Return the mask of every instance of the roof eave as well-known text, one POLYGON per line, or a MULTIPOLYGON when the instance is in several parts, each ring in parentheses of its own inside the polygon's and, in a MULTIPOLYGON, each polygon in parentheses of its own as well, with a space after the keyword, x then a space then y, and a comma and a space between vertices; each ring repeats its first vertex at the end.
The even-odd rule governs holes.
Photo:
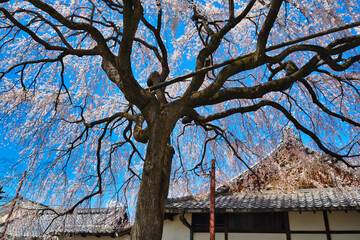
MULTIPOLYGON (((360 207, 358 206, 351 206, 343 207, 345 206, 340 206, 338 207, 310 207, 312 208, 307 207, 301 208, 303 207, 291 208, 216 208, 216 213, 234 213, 255 212, 300 212, 323 211, 360 211, 360 207)), ((166 208, 165 213, 171 214, 192 213, 209 213, 209 209, 207 208, 166 208)))

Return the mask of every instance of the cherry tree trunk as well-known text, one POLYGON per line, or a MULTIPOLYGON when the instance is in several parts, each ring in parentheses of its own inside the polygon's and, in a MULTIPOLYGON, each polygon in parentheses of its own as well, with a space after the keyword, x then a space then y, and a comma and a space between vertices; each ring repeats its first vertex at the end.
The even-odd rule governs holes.
POLYGON ((171 165, 174 152, 173 147, 169 145, 170 133, 174 127, 167 121, 156 119, 151 124, 149 127, 150 133, 146 154, 142 177, 139 190, 136 208, 135 219, 131 234, 131 240, 160 240, 162 237, 163 223, 163 219, 166 201, 168 193, 171 170, 171 165))

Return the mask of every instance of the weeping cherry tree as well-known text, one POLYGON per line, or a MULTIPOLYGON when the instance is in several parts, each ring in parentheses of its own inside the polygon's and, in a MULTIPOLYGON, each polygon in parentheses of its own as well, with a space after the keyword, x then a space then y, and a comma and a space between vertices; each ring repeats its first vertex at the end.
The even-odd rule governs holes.
POLYGON ((352 0, 210 0, 65 0, 61 1, 39 0, 0 0, 0 111, 1 130, 6 142, 16 145, 21 151, 18 169, 26 168, 28 172, 27 183, 28 194, 58 204, 62 201, 69 212, 86 203, 121 195, 131 204, 131 199, 137 199, 131 236, 133 240, 161 239, 165 205, 168 195, 187 194, 201 189, 202 181, 198 175, 205 171, 207 162, 212 158, 217 158, 219 172, 223 177, 230 176, 263 156, 275 145, 282 128, 290 126, 295 127, 302 137, 316 148, 352 168, 356 168, 360 147, 360 81, 359 65, 360 55, 360 3, 352 0))

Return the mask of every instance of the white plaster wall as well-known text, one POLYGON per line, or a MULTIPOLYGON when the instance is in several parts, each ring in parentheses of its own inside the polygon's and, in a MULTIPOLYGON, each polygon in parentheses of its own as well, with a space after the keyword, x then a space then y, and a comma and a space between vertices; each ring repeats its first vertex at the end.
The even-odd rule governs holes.
MULTIPOLYGON (((300 214, 299 212, 289 212, 289 222, 291 231, 318 231, 316 230, 325 231, 325 226, 322 212, 304 212, 300 214)), ((334 211, 328 214, 330 230, 360 230, 360 213, 353 211, 346 213, 342 211, 334 211)), ((190 231, 180 220, 180 215, 175 216, 173 221, 165 220, 163 231, 163 240, 186 240, 190 239, 190 231)), ((286 234, 284 233, 277 234, 269 233, 228 233, 228 240, 237 240, 241 239, 252 240, 286 240, 286 234)), ((291 240, 326 240, 326 234, 291 234, 291 240)), ((332 240, 360 240, 360 234, 332 234, 331 236, 332 240)), ((194 240, 209 240, 209 232, 205 233, 194 233, 194 240)), ((130 235, 124 235, 120 237, 117 237, 116 240, 130 240, 130 235)), ((224 240, 224 233, 216 233, 216 240, 224 240)), ((99 238, 95 236, 87 236, 85 240, 99 240, 99 238)), ((73 236, 70 240, 84 240, 84 237, 78 236, 73 236)), ((111 236, 103 236, 100 240, 114 240, 111 236)), ((187 220, 191 225, 191 214, 184 214, 187 220)), ((70 239, 71 238, 60 237, 60 240, 70 239)))
MULTIPOLYGON (((163 231, 163 235, 162 239, 165 240, 185 240, 190 239, 190 229, 185 226, 181 221, 180 219, 180 215, 176 215, 173 221, 169 220, 165 220, 164 223, 163 231)), ((191 214, 185 214, 185 217, 190 224, 191 224, 191 214)))
MULTIPOLYGON (((237 240, 241 239, 252 240, 286 240, 286 234, 270 233, 228 233, 228 240, 237 240)), ((216 240, 218 240, 217 237, 216 240)))
POLYGON ((291 234, 291 240, 327 240, 327 238, 326 234, 291 234))
POLYGON ((331 234, 331 239, 334 240, 359 240, 360 238, 360 234, 331 234))
MULTIPOLYGON (((331 213, 327 213, 329 222, 329 226, 330 230, 360 230, 360 213, 356 211, 350 211, 346 213, 347 212, 341 211, 332 211, 331 213)), ((360 239, 360 238, 356 238, 359 239, 360 239)))
POLYGON ((321 230, 325 231, 325 225, 324 221, 323 214, 322 212, 315 212, 317 213, 309 212, 301 212, 303 213, 295 212, 289 212, 289 221, 290 229, 291 231, 308 230, 321 230))

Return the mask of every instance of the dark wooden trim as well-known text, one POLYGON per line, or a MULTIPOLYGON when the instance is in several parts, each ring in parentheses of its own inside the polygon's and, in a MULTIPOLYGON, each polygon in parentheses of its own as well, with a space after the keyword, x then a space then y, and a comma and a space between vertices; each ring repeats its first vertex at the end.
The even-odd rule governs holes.
MULTIPOLYGON (((251 229, 249 230, 236 230, 228 231, 228 233, 279 233, 286 234, 286 232, 284 231, 270 231, 272 230, 266 231, 260 231, 255 229, 251 229)), ((210 231, 208 229, 204 230, 206 229, 201 229, 193 232, 198 233, 206 233, 210 231)), ((223 233, 226 231, 223 229, 219 230, 216 230, 216 233, 223 233)))
POLYGON ((327 240, 331 240, 331 236, 329 224, 327 213, 326 211, 323 211, 323 216, 325 225, 327 240))
POLYGON ((294 234, 324 234, 325 236, 326 232, 327 231, 317 230, 298 230, 296 231, 292 231, 289 233, 294 234))
POLYGON ((284 212, 284 216, 283 216, 285 227, 286 234, 286 238, 287 240, 291 240, 290 228, 289 223, 289 217, 288 212, 284 212))
MULTIPOLYGON (((216 213, 244 213, 249 212, 247 213, 260 212, 271 212, 269 213, 278 212, 309 212, 314 211, 318 212, 326 210, 326 211, 330 213, 333 211, 356 211, 360 213, 360 207, 358 206, 350 207, 352 206, 348 206, 346 207, 327 207, 329 208, 324 207, 316 208, 317 207, 309 208, 275 208, 277 209, 269 208, 252 208, 254 209, 248 208, 216 208, 216 213)), ((209 208, 167 208, 165 213, 171 213, 180 214, 183 210, 187 213, 209 213, 209 208)))
MULTIPOLYGON (((324 234, 328 233, 326 231, 316 230, 313 231, 309 230, 298 230, 296 231, 290 231, 291 234, 324 234)), ((330 231, 330 234, 360 234, 360 230, 350 230, 346 231, 342 230, 333 230, 335 231, 330 231)))
MULTIPOLYGON (((276 216, 277 220, 280 220, 279 224, 282 224, 274 228, 264 229, 259 229, 255 226, 251 227, 253 228, 246 227, 246 230, 242 228, 238 227, 234 227, 234 226, 230 228, 229 224, 230 220, 230 216, 229 213, 221 213, 223 220, 223 224, 215 224, 215 228, 216 232, 226 233, 224 236, 228 235, 229 232, 236 232, 240 233, 242 232, 255 233, 259 232, 268 233, 286 233, 286 224, 288 224, 288 219, 286 220, 287 213, 285 212, 280 213, 276 212, 276 216)), ((199 218, 198 220, 197 214, 192 214, 192 224, 194 232, 209 232, 209 228, 205 224, 201 224, 201 226, 199 226, 196 222, 197 220, 201 221, 199 218)), ((274 220, 266 217, 265 219, 270 223, 270 222, 274 220)), ((274 217, 273 214, 269 214, 269 217, 274 217)), ((206 221, 205 217, 202 221, 206 221)))
POLYGON ((190 236, 190 240, 193 240, 194 236, 194 214, 191 214, 191 219, 192 217, 191 221, 190 236))
POLYGON ((184 225, 189 229, 190 229, 191 231, 192 227, 185 217, 185 212, 182 212, 179 217, 181 222, 184 224, 182 225, 184 225))
MULTIPOLYGON (((193 229, 193 225, 190 224, 185 217, 185 212, 183 211, 180 215, 179 217, 181 222, 182 222, 184 226, 186 226, 190 231, 190 240, 193 240, 193 236, 194 232, 193 229)), ((191 214, 192 221, 193 223, 193 214, 191 214)))
POLYGON ((360 234, 360 230, 356 230, 344 231, 337 230, 335 231, 330 231, 331 234, 360 234))
MULTIPOLYGON (((224 213, 224 228, 218 229, 215 231, 218 233, 224 233, 224 240, 228 240, 228 232, 235 233, 275 233, 286 234, 286 240, 291 240, 291 234, 322 234, 327 236, 327 240, 331 240, 331 234, 360 234, 360 230, 330 230, 328 216, 327 211, 323 211, 323 217, 325 226, 325 230, 298 230, 294 231, 290 230, 289 216, 289 212, 283 212, 284 230, 281 231, 277 230, 275 231, 271 229, 267 231, 262 230, 260 231, 256 229, 238 230, 233 229, 232 231, 229 231, 229 224, 228 213, 224 213)), ((194 214, 191 214, 192 218, 192 222, 190 232, 191 230, 190 236, 190 240, 193 240, 194 232, 195 234, 194 214)), ((209 232, 209 230, 205 228, 197 229, 196 232, 209 232)))
POLYGON ((211 162, 211 169, 210 176, 211 180, 210 192, 210 205, 209 223, 209 230, 210 240, 215 240, 215 198, 215 159, 212 159, 211 162))
POLYGON ((224 240, 228 240, 228 214, 225 214, 224 219, 224 240))

